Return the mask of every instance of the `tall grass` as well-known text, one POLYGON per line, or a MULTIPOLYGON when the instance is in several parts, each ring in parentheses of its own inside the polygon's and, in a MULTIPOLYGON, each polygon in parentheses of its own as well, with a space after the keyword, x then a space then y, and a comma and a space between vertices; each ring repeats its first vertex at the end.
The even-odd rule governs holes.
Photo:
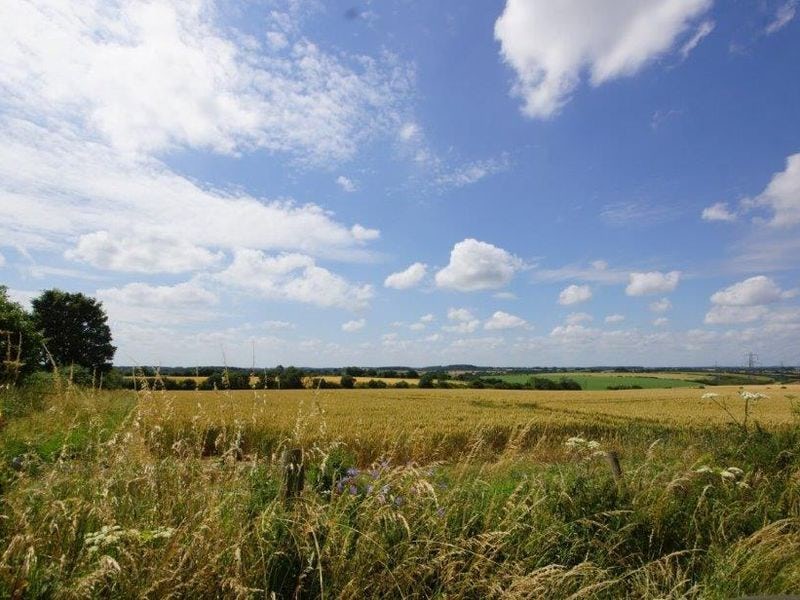
POLYGON ((4 480, 0 508, 0 595, 14 597, 299 597, 724 598, 751 593, 800 593, 800 432, 790 424, 745 432, 718 424, 683 426, 646 420, 558 418, 537 423, 535 411, 520 409, 530 420, 513 425, 497 417, 498 409, 476 406, 484 417, 446 430, 373 426, 378 414, 352 415, 350 428, 332 418, 315 394, 303 391, 289 418, 256 418, 205 419, 202 405, 212 396, 191 395, 201 406, 194 420, 172 396, 144 392, 138 396, 73 391, 45 399, 40 407, 8 419, 0 436, 4 480), (301 495, 289 503, 281 497, 281 450, 299 446, 305 449, 307 483, 301 495), (622 456, 624 481, 615 481, 603 460, 593 453, 615 448, 622 456), (599 447, 565 445, 566 438, 581 435, 599 447), (47 452, 44 441, 58 435, 60 452, 47 452), (10 462, 22 448, 23 460, 17 471, 10 462), (77 444, 69 432, 82 430, 77 444))

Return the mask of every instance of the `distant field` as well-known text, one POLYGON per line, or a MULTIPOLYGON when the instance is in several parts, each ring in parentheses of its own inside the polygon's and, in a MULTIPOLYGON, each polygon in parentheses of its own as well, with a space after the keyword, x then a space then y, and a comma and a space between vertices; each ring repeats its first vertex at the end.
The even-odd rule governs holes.
POLYGON ((702 384, 687 379, 702 377, 698 374, 688 374, 678 377, 671 377, 665 374, 639 375, 574 372, 572 373, 523 373, 497 376, 500 378, 511 383, 524 383, 531 377, 539 377, 551 379, 557 381, 565 376, 578 382, 584 390, 605 390, 610 386, 639 386, 645 389, 698 387, 702 384))
MULTIPOLYGON (((269 454, 293 431, 308 442, 338 440, 347 445, 362 462, 375 460, 386 452, 428 460, 447 458, 464 451, 474 442, 483 438, 507 440, 513 432, 528 427, 528 437, 555 435, 559 440, 568 432, 582 431, 598 437, 615 437, 638 427, 675 428, 715 426, 730 422, 730 418, 714 404, 701 400, 702 390, 684 388, 608 391, 524 391, 449 389, 322 390, 202 392, 171 392, 152 395, 152 399, 140 403, 140 414, 144 422, 161 422, 164 447, 196 428, 210 427, 233 434, 232 428, 239 427, 245 448, 269 454)), ((800 394, 800 386, 751 386, 771 396, 753 407, 752 417, 767 427, 792 421, 791 397, 800 394)), ((737 387, 721 386, 713 389, 729 402, 736 415, 742 411, 737 387)))

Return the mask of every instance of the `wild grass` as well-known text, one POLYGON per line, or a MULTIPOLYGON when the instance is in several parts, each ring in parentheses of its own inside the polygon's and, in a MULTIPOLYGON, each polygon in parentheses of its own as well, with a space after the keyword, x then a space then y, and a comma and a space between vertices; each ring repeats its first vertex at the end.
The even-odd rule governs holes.
POLYGON ((290 392, 100 394, 73 390, 71 395, 51 395, 38 408, 8 418, 1 433, 3 489, 0 499, 0 597, 141 597, 416 598, 730 598, 738 595, 800 593, 800 432, 791 417, 790 400, 774 392, 750 415, 759 425, 745 433, 702 405, 693 390, 649 398, 641 391, 591 394, 447 390, 290 392), (291 502, 281 498, 283 448, 303 447, 307 474, 303 492, 291 502), (59 432, 63 441, 79 427, 86 428, 79 445, 64 441, 61 452, 45 452, 40 441, 59 432), (615 481, 599 453, 612 448, 620 453, 625 478, 615 481), (26 443, 23 464, 12 467, 8 457, 21 439, 26 443), (564 444, 573 435, 598 444, 564 444))

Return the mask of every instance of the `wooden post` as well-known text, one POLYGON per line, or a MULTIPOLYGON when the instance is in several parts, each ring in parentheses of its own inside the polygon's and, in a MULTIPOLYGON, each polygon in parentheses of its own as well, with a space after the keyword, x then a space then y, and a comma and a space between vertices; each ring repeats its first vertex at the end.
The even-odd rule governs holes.
POLYGON ((303 452, 301 448, 286 449, 283 454, 284 484, 283 494, 285 502, 291 502, 292 499, 299 495, 303 488, 304 484, 304 471, 303 452))
POLYGON ((610 451, 605 453, 605 457, 614 478, 617 483, 622 483, 623 479, 623 474, 619 459, 618 453, 615 451, 610 451))

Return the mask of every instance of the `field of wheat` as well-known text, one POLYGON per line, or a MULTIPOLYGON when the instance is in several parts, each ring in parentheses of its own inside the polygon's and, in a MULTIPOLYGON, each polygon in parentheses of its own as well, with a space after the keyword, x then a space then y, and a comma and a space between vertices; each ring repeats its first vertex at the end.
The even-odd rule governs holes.
POLYGON ((207 392, 101 392, 66 388, 33 397, 11 390, 2 391, 4 421, 0 435, 0 597, 153 597, 382 598, 386 597, 587 598, 726 598, 755 593, 800 593, 800 431, 794 407, 800 386, 583 392, 513 392, 494 390, 330 390, 207 392), (282 457, 293 448, 302 456, 303 488, 287 496, 290 474, 282 457), (743 391, 767 395, 753 400, 745 423, 743 391), (611 470, 608 456, 617 455, 621 472, 611 470))

